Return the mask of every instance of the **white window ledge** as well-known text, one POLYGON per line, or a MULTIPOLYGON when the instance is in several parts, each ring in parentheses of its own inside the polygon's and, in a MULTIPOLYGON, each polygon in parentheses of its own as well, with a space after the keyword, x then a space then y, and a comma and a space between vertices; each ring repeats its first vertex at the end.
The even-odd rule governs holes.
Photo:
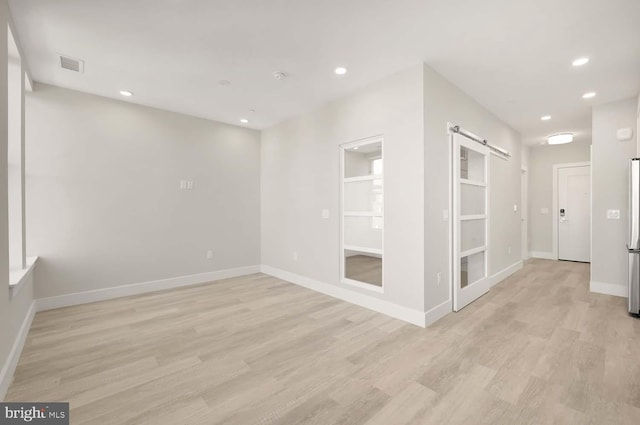
POLYGON ((10 297, 13 298, 19 291, 23 285, 27 278, 33 271, 35 267, 38 257, 28 257, 26 260, 26 267, 23 269, 14 269, 10 271, 9 282, 10 293, 10 297))

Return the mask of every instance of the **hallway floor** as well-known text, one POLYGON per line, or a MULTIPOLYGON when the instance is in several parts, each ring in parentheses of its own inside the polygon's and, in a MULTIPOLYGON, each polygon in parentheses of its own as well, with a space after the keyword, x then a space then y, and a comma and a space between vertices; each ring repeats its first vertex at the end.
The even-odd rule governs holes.
POLYGON ((626 315, 626 299, 589 293, 589 265, 530 259, 523 270, 492 288, 491 292, 458 313, 451 314, 425 330, 262 274, 225 280, 215 283, 37 313, 6 401, 70 401, 72 424, 289 424, 377 424, 382 425, 435 424, 563 424, 637 424, 640 417, 640 320, 626 315))

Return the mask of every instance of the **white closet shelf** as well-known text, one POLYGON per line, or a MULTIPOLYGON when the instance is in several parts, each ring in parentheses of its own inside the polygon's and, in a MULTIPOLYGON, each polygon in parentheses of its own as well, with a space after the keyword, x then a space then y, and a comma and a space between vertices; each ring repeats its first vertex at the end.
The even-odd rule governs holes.
POLYGON ((475 215, 464 215, 460 216, 460 220, 462 221, 477 220, 487 219, 487 215, 483 214, 477 214, 475 215))
POLYGON ((486 246, 482 246, 480 247, 475 248, 465 251, 461 252, 460 255, 461 258, 469 256, 486 251, 486 246))
POLYGON ((344 212, 344 216, 347 217, 383 217, 383 213, 373 212, 357 212, 353 211, 355 212, 344 212))
POLYGON ((360 176, 354 177, 344 178, 344 183, 359 182, 364 181, 379 180, 383 179, 383 175, 369 175, 365 176, 360 176))
POLYGON ((348 245, 344 245, 344 247, 343 247, 345 250, 356 251, 365 253, 376 254, 382 255, 383 253, 382 249, 380 249, 365 247, 348 245))
POLYGON ((473 186, 486 187, 486 183, 482 182, 483 181, 472 180, 460 178, 459 180, 460 184, 473 185, 473 186))

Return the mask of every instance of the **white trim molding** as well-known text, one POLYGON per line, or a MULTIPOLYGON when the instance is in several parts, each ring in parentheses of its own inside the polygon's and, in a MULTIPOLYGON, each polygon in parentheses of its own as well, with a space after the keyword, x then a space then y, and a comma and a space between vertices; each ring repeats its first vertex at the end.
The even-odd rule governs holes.
POLYGON ((596 293, 615 296, 627 298, 628 296, 628 287, 625 285, 621 285, 609 283, 604 282, 590 281, 590 292, 596 293))
POLYGON ((513 264, 498 272, 494 274, 490 278, 490 288, 517 272, 523 268, 523 261, 521 260, 513 264))
POLYGON ((424 313, 425 319, 424 317, 425 327, 428 326, 442 318, 453 311, 452 299, 449 299, 444 302, 432 308, 424 313))
POLYGON ((558 260, 555 257, 553 252, 530 251, 530 257, 533 258, 539 259, 558 260))
POLYGON ((194 285, 206 283, 218 280, 258 273, 260 272, 260 265, 242 267, 210 272, 139 283, 83 292, 75 293, 52 297, 37 299, 37 311, 43 311, 76 305, 89 303, 157 291, 194 285))
POLYGON ((262 265, 261 269, 262 273, 266 274, 338 299, 390 316, 421 327, 425 327, 425 316, 424 312, 395 304, 385 300, 369 295, 354 291, 348 288, 319 281, 270 266, 262 265))
POLYGON ((24 346, 29 331, 36 312, 36 303, 34 300, 30 306, 10 351, 7 359, 3 367, 0 371, 0 401, 4 400, 5 397, 12 380, 24 346))

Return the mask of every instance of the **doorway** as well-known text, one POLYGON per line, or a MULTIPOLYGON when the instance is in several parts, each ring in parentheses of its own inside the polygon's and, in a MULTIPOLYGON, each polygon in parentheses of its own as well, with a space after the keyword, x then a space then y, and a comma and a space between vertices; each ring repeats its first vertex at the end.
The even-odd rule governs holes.
POLYGON ((383 292, 384 201, 383 180, 383 137, 372 138, 341 145, 341 176, 342 180, 341 225, 341 282, 377 292, 383 292))
POLYGON ((577 163, 575 164, 559 164, 554 167, 554 200, 558 200, 554 210, 554 225, 555 247, 558 260, 573 261, 589 263, 591 259, 590 233, 591 213, 590 209, 591 203, 590 163, 577 163))

